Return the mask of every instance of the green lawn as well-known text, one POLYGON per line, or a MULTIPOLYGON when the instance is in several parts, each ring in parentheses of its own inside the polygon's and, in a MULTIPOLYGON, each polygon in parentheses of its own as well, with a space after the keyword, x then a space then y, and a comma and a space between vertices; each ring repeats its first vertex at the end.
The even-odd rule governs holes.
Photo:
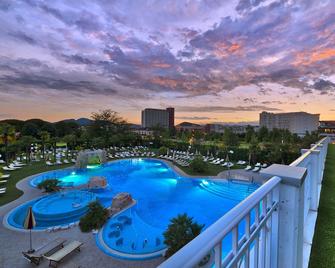
POLYGON ((16 199, 22 195, 22 191, 18 190, 15 186, 17 182, 31 175, 47 171, 52 170, 63 168, 70 166, 71 166, 71 164, 65 165, 50 166, 46 166, 45 161, 40 161, 42 162, 36 162, 28 165, 16 171, 4 172, 1 166, 1 172, 8 173, 11 175, 7 182, 8 183, 3 183, 2 182, 1 187, 6 187, 7 189, 6 193, 0 195, 0 206, 1 206, 12 201, 16 199))
MULTIPOLYGON (((197 176, 215 176, 219 174, 221 172, 227 170, 227 168, 220 165, 218 165, 208 164, 208 169, 207 171, 203 173, 199 173, 194 171, 189 167, 185 167, 175 164, 176 165, 182 170, 186 173, 190 175, 197 176)), ((236 165, 231 168, 232 169, 244 168, 241 166, 236 166, 236 165)))
POLYGON ((310 263, 309 268, 331 267, 335 267, 335 145, 329 145, 323 182, 318 213, 316 228, 313 241, 310 263))

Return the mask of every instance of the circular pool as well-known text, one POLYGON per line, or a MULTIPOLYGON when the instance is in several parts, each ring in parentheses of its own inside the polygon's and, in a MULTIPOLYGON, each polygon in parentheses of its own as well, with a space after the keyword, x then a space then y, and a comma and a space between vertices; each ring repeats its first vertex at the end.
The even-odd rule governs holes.
POLYGON ((35 217, 37 221, 47 221, 62 220, 66 219, 70 217, 78 217, 82 216, 87 212, 89 203, 96 200, 96 197, 94 193, 86 191, 70 191, 68 192, 62 192, 46 196, 35 203, 32 207, 35 217))
POLYGON ((14 209, 7 217, 7 221, 10 226, 20 229, 22 229, 26 214, 29 207, 31 206, 36 220, 36 226, 34 229, 40 230, 55 226, 63 226, 78 221, 84 215, 85 215, 88 209, 88 204, 96 200, 96 194, 88 191, 82 191, 77 190, 65 192, 50 194, 46 196, 29 201, 14 209))

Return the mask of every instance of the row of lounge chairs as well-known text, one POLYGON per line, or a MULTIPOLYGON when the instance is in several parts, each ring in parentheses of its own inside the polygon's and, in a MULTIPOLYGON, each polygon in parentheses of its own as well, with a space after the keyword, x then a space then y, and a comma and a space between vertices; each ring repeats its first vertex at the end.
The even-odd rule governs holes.
POLYGON ((262 164, 261 163, 257 163, 253 168, 251 165, 248 165, 245 169, 246 171, 259 172, 262 168, 266 168, 267 166, 267 164, 266 163, 262 164))
POLYGON ((107 156, 111 159, 116 158, 121 158, 138 157, 154 157, 157 155, 153 152, 147 152, 129 151, 124 151, 122 152, 118 152, 113 155, 114 154, 110 154, 107 156))
POLYGON ((20 162, 16 160, 14 161, 7 166, 4 166, 2 169, 6 171, 12 171, 20 169, 24 166, 27 164, 25 164, 20 162))
POLYGON ((60 165, 74 163, 75 165, 76 161, 75 159, 71 159, 71 161, 67 160, 69 159, 65 159, 63 160, 60 159, 56 160, 56 162, 46 161, 46 164, 47 166, 60 165))
POLYGON ((185 158, 178 156, 161 155, 158 157, 160 158, 172 161, 176 163, 181 166, 188 167, 190 164, 191 159, 189 158, 185 158))
POLYGON ((76 241, 71 241, 67 243, 66 239, 58 238, 51 241, 33 252, 22 252, 24 258, 25 258, 32 263, 39 265, 43 259, 48 259, 50 267, 56 267, 64 258, 70 254, 75 251, 80 251, 80 247, 84 244, 82 242, 76 241))
POLYGON ((72 223, 63 225, 48 227, 46 230, 46 232, 54 232, 62 230, 66 230, 72 228, 76 226, 78 226, 79 222, 76 222, 72 223))

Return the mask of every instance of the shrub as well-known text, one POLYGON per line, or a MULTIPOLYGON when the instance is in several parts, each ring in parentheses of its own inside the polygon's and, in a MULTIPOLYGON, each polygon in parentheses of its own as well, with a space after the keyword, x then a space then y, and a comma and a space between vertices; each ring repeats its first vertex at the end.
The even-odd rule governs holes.
POLYGON ((201 173, 207 171, 208 167, 207 163, 203 161, 204 160, 200 157, 196 157, 190 164, 191 169, 196 172, 201 173))
POLYGON ((99 156, 95 155, 96 156, 89 157, 88 161, 88 165, 94 165, 101 164, 101 162, 99 156))
POLYGON ((176 252, 192 240, 201 233, 201 231, 204 226, 194 222, 192 217, 188 217, 186 213, 178 215, 177 217, 171 219, 167 229, 163 234, 165 239, 164 242, 168 248, 166 252, 166 257, 172 256, 176 252))
POLYGON ((45 192, 55 192, 60 190, 62 188, 59 185, 59 180, 57 179, 48 179, 39 183, 38 186, 39 189, 44 189, 45 192))
POLYGON ((90 232, 90 231, 99 229, 104 225, 108 218, 109 214, 108 215, 108 210, 101 205, 98 201, 94 201, 89 204, 89 206, 87 214, 80 219, 80 221, 79 226, 82 232, 90 232))
POLYGON ((159 148, 159 154, 162 155, 166 155, 167 154, 167 150, 169 150, 165 147, 163 146, 159 148))

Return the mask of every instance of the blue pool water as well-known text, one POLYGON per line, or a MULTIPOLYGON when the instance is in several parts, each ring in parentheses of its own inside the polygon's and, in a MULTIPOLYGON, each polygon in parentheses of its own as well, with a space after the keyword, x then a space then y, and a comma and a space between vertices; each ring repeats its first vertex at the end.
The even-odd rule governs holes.
POLYGON ((91 200, 98 199, 105 207, 110 206, 113 196, 120 192, 129 192, 137 202, 135 206, 119 215, 108 220, 104 227, 97 236, 97 245, 105 252, 112 255, 118 255, 126 258, 127 254, 140 258, 144 256, 153 256, 165 248, 163 234, 172 218, 179 214, 186 213, 199 223, 204 224, 206 228, 216 221, 259 187, 255 184, 227 181, 217 181, 198 178, 194 179, 182 177, 160 160, 128 159, 107 163, 98 168, 81 170, 69 169, 45 173, 37 176, 31 181, 31 185, 35 186, 40 182, 49 178, 58 178, 63 185, 79 185, 87 182, 91 176, 103 176, 107 178, 108 188, 85 194, 81 191, 66 193, 64 197, 59 194, 49 195, 40 199, 32 201, 14 210, 10 215, 8 221, 13 226, 22 228, 24 213, 29 205, 33 205, 33 210, 37 215, 37 228, 43 229, 50 226, 77 221, 85 211, 83 210, 91 200))

